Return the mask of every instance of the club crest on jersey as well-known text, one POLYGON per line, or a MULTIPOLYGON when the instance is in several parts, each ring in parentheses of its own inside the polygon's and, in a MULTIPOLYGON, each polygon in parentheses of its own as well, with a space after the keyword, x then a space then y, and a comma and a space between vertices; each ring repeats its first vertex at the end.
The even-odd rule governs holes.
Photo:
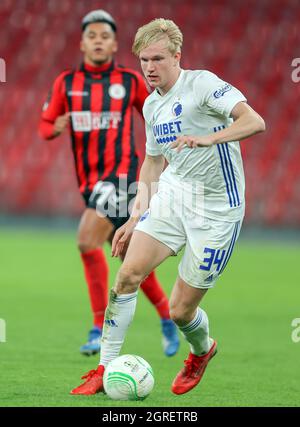
POLYGON ((124 86, 121 84, 113 84, 109 87, 108 92, 110 97, 117 100, 122 99, 124 98, 126 94, 126 90, 124 86))
POLYGON ((174 117, 179 117, 181 115, 182 111, 182 104, 178 101, 174 103, 172 107, 172 113, 174 117))
POLYGON ((224 86, 214 92, 213 94, 215 98, 219 98, 224 95, 224 94, 232 89, 232 86, 229 84, 227 82, 224 86))

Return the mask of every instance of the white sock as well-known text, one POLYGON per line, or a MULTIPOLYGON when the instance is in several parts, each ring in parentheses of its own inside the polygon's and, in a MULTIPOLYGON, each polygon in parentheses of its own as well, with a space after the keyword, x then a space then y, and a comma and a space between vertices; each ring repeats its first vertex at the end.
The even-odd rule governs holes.
POLYGON ((207 315, 205 311, 200 308, 198 308, 195 316, 193 320, 189 323, 187 325, 181 326, 179 328, 185 338, 190 344, 191 352, 192 353, 198 356, 205 354, 210 350, 211 346, 211 340, 209 337, 209 324, 207 315))
POLYGON ((109 296, 109 301, 105 313, 104 326, 101 341, 101 346, 100 365, 104 365, 106 367, 109 362, 119 356, 120 351, 128 328, 134 316, 137 298, 137 291, 133 293, 117 295, 112 289, 109 296))

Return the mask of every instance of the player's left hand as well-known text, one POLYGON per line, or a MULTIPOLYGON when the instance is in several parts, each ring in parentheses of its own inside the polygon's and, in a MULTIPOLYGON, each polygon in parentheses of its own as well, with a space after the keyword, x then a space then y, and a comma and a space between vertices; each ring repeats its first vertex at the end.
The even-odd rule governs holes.
POLYGON ((213 136, 209 135, 203 136, 199 136, 183 135, 179 137, 173 142, 172 141, 171 148, 174 149, 175 147, 177 152, 180 152, 185 145, 190 148, 204 147, 208 147, 212 145, 213 145, 214 139, 213 141, 213 136))

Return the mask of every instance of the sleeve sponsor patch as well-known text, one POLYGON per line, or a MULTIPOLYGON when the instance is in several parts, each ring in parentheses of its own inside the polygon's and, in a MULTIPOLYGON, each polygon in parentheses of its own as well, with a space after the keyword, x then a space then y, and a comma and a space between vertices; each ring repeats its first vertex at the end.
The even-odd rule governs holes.
POLYGON ((219 89, 214 92, 213 94, 214 98, 218 99, 219 98, 224 95, 224 94, 232 89, 232 86, 229 84, 227 83, 219 89))

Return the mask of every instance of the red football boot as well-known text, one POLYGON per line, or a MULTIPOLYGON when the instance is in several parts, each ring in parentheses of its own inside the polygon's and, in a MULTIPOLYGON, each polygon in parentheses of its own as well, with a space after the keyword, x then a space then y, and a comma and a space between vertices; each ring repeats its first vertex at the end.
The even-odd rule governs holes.
POLYGON ((204 372, 209 361, 217 352, 217 342, 213 341, 212 347, 210 348, 209 352, 201 356, 197 356, 191 353, 189 355, 188 359, 184 361, 185 366, 177 375, 174 380, 172 386, 172 392, 178 395, 183 394, 189 391, 195 387, 200 381, 203 376, 204 372))
POLYGON ((70 392, 70 394, 75 395, 92 395, 104 391, 103 382, 104 367, 103 365, 99 365, 97 369, 89 371, 88 373, 83 376, 82 375, 82 379, 86 379, 86 381, 82 384, 75 388, 70 392))

